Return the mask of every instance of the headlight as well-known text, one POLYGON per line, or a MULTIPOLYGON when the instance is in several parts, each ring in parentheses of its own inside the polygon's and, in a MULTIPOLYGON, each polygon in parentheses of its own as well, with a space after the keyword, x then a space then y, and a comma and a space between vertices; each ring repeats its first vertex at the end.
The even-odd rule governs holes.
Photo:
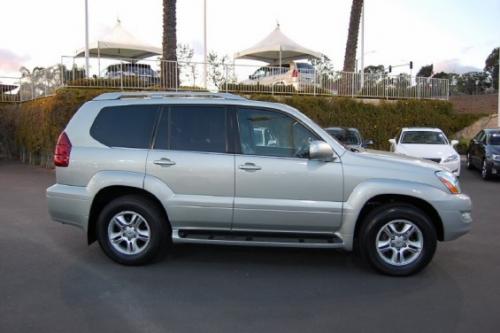
POLYGON ((453 194, 460 194, 461 192, 458 179, 451 172, 445 171, 437 171, 436 175, 443 185, 453 194))
POLYGON ((443 162, 444 163, 446 163, 456 161, 459 159, 459 156, 455 154, 453 155, 451 155, 446 158, 443 162))
POLYGON ((492 154, 492 159, 496 161, 500 161, 500 155, 498 155, 492 154))

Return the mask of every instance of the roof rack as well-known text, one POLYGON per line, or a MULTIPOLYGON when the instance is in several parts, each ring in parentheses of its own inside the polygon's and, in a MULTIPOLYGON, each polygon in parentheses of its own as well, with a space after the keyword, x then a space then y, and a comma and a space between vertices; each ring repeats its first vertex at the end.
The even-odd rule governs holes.
POLYGON ((245 100, 245 98, 240 96, 228 93, 197 92, 188 91, 170 92, 162 92, 153 91, 149 92, 115 92, 105 93, 98 96, 93 99, 95 101, 111 100, 128 99, 139 99, 182 98, 204 99, 211 98, 215 99, 234 100, 245 100))

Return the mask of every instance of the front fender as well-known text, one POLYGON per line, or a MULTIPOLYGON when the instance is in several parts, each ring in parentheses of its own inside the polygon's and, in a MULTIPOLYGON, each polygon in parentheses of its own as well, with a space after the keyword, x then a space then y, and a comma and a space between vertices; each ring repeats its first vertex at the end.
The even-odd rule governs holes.
POLYGON ((354 188, 343 207, 343 221, 339 233, 344 241, 344 247, 348 250, 352 250, 354 233, 357 221, 362 209, 371 198, 382 195, 399 195, 417 198, 427 202, 436 209, 436 203, 448 201, 450 195, 442 190, 430 185, 414 182, 400 180, 380 179, 370 179, 359 184, 354 188))

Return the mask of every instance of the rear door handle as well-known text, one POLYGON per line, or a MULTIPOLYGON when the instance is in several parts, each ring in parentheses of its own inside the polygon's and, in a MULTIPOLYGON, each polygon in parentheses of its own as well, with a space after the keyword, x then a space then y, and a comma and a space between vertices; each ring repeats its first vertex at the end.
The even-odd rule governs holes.
POLYGON ((259 166, 248 162, 244 164, 239 166, 239 169, 247 171, 255 171, 263 169, 259 166))
POLYGON ((175 162, 167 158, 162 158, 158 160, 155 160, 153 163, 160 166, 172 166, 176 164, 175 162))

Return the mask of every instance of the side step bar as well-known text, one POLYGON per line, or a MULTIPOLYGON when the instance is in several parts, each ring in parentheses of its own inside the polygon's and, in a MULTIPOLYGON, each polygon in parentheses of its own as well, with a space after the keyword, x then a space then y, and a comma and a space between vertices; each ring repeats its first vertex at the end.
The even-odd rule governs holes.
POLYGON ((174 243, 185 243, 206 244, 252 246, 283 247, 320 248, 343 248, 343 242, 341 238, 332 233, 299 233, 277 232, 260 232, 238 231, 204 230, 196 229, 197 230, 187 229, 173 229, 172 239, 174 243))

